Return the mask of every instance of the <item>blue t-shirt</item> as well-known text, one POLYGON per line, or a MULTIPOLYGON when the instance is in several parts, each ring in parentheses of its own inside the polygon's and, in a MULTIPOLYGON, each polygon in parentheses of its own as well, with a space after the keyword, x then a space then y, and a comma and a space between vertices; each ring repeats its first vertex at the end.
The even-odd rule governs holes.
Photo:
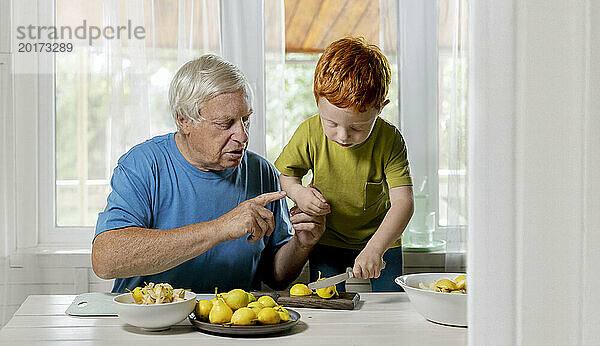
MULTIPOLYGON (((138 227, 152 229, 170 229, 216 219, 235 208, 242 202, 264 193, 280 190, 278 172, 268 161, 256 154, 247 151, 240 165, 220 171, 201 171, 189 163, 178 150, 173 133, 153 138, 134 147, 119 159, 111 180, 112 191, 108 196, 106 209, 99 214, 94 238, 104 231, 128 227, 138 227)), ((249 244, 246 236, 217 245, 206 252, 171 269, 155 275, 116 279, 112 292, 120 292, 151 282, 158 283, 167 282, 176 288, 185 288, 197 293, 213 292, 216 286, 222 291, 238 288, 249 290, 260 288, 260 275, 258 267, 261 256, 273 256, 277 249, 289 240, 293 235, 285 199, 269 203, 266 208, 274 213, 275 229, 272 235, 249 244)), ((147 253, 149 260, 154 254, 147 253)))

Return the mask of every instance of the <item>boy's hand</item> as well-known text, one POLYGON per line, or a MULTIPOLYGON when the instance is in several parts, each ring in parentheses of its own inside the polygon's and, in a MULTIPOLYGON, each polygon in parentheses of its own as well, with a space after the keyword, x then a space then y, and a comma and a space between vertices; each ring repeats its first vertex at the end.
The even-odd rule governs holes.
POLYGON ((320 192, 311 183, 306 187, 302 187, 296 194, 296 199, 295 201, 298 207, 304 212, 310 215, 317 216, 327 215, 330 211, 330 206, 320 192))
POLYGON ((353 269, 353 273, 354 277, 359 278, 367 279, 374 278, 378 278, 383 268, 383 261, 382 254, 370 250, 365 247, 359 254, 355 260, 355 263, 353 269))

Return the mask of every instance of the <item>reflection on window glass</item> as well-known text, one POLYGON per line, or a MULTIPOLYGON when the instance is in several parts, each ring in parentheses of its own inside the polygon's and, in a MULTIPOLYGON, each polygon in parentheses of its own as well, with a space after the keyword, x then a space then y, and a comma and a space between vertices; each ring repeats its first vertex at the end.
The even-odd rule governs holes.
MULTIPOLYGON (((266 130, 267 158, 270 162, 274 162, 284 146, 285 146, 297 128, 304 120, 317 113, 317 109, 315 99, 312 93, 314 70, 319 54, 287 53, 286 56, 284 76, 285 100, 283 116, 267 109, 267 126, 266 130)), ((267 69, 267 88, 278 87, 279 85, 277 79, 279 75, 272 76, 267 69)), ((266 105, 269 107, 270 103, 266 105)))

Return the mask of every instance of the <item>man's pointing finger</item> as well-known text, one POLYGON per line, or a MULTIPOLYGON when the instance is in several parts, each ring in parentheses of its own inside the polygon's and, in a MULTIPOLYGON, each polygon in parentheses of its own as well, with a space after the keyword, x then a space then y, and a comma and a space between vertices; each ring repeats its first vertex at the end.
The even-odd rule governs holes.
POLYGON ((271 202, 279 200, 285 197, 286 197, 286 193, 283 191, 277 191, 275 192, 265 193, 258 196, 251 200, 259 204, 264 207, 271 202))

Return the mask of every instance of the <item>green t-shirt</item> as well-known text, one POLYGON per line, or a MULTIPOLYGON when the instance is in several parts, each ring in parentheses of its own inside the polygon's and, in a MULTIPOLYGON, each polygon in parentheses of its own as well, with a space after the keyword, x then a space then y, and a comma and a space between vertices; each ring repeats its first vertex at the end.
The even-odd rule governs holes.
MULTIPOLYGON (((380 225, 391 205, 389 198, 389 188, 412 185, 404 140, 395 126, 378 117, 372 132, 367 140, 357 146, 346 148, 328 139, 322 129, 319 115, 315 115, 304 121, 298 128, 275 162, 276 168, 284 175, 295 177, 303 177, 309 170, 313 171, 313 183, 323 195, 331 207, 331 213, 326 216, 326 230, 320 241, 321 244, 350 249, 362 249, 380 225)), ((397 239, 393 247, 401 246, 401 239, 397 239)))

